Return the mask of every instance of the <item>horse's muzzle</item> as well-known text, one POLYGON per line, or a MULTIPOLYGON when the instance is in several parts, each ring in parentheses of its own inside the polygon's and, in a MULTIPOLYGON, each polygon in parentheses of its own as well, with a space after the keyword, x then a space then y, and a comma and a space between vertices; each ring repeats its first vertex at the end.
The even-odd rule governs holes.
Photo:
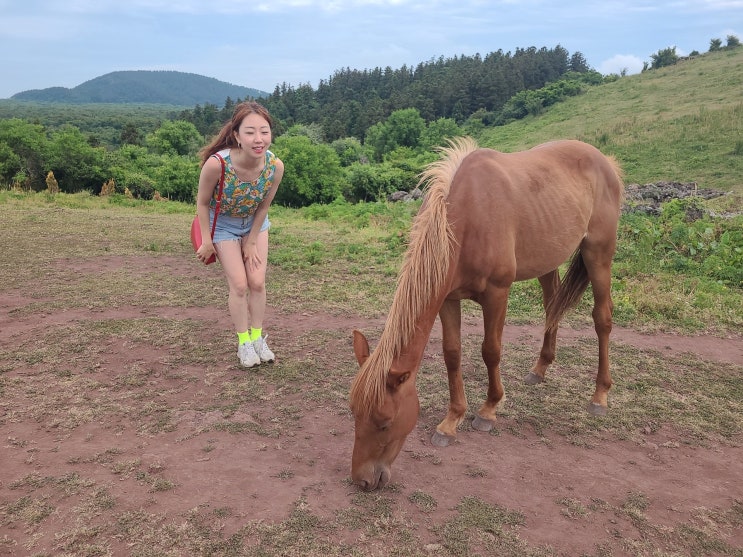
POLYGON ((379 488, 383 488, 391 480, 391 472, 389 466, 382 464, 378 464, 370 467, 364 467, 369 472, 365 474, 362 472, 358 474, 352 473, 352 477, 353 483, 365 491, 372 491, 379 488))

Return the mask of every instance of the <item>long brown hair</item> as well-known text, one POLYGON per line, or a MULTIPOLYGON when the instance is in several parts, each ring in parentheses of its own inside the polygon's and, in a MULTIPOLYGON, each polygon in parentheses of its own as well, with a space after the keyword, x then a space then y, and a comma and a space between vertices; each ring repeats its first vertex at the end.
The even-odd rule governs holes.
POLYGON ((245 117, 251 114, 258 114, 266 120, 271 128, 273 128, 273 121, 267 109, 255 101, 248 101, 238 104, 235 108, 232 117, 221 129, 211 142, 204 147, 199 152, 202 166, 211 155, 225 148, 237 148, 238 146, 235 135, 245 117))

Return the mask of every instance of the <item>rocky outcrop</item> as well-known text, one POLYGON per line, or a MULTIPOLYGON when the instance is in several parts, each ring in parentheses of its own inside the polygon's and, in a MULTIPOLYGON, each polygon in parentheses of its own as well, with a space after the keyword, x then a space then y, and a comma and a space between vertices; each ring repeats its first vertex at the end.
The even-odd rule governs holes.
POLYGON ((407 201, 412 201, 420 199, 423 195, 422 191, 416 187, 412 191, 408 192, 402 191, 397 191, 392 193, 387 196, 387 200, 392 202, 407 201))
POLYGON ((689 197, 698 197, 706 200, 722 196, 726 192, 698 188, 697 182, 680 183, 682 182, 659 182, 642 185, 636 184, 630 184, 625 187, 625 201, 623 207, 623 212, 641 212, 655 215, 660 214, 660 209, 662 204, 673 199, 681 199, 689 197))
MULTIPOLYGON (((644 185, 636 184, 630 184, 625 186, 625 199, 622 209, 622 213, 639 212, 654 215, 660 215, 662 204, 673 199, 681 199, 689 197, 695 197, 706 200, 726 195, 726 193, 721 191, 708 189, 700 189, 696 182, 674 182, 661 181, 644 185)), ((420 189, 416 188, 410 192, 400 191, 389 194, 386 199, 391 202, 419 200, 423 195, 420 189)), ((689 220, 695 220, 703 217, 703 209, 690 209, 691 213, 697 212, 699 214, 689 214, 689 220)))

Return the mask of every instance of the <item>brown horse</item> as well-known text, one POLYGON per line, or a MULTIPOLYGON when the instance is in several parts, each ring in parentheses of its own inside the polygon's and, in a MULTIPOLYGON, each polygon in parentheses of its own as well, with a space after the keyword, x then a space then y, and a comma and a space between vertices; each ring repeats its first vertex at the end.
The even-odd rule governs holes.
POLYGON ((501 346, 510 286, 515 281, 537 278, 542 288, 547 317, 541 353, 525 381, 531 385, 543 381, 548 366, 554 361, 557 326, 564 313, 578 302, 590 282, 594 296, 593 319, 598 339, 598 373, 589 411, 597 415, 606 414, 611 380, 609 368, 609 337, 612 326, 611 270, 624 187, 617 162, 586 143, 570 140, 547 143, 526 151, 508 154, 478 147, 472 139, 462 137, 443 150, 443 157, 426 168, 420 181, 426 188, 425 200, 413 223, 410 240, 385 328, 373 354, 364 335, 354 330, 354 352, 361 367, 350 391, 350 403, 355 419, 355 440, 352 459, 352 480, 366 491, 384 486, 391 478, 390 467, 417 420, 419 409, 415 378, 437 314, 441 317, 443 352, 449 380, 450 402, 447 415, 437 427, 431 442, 444 447, 454 439, 467 407, 461 368, 461 299, 472 299, 482 306, 484 325, 482 356, 488 372, 488 395, 473 420, 475 430, 490 431, 496 419, 496 408, 504 393, 500 375, 501 346), (564 279, 560 281, 558 267, 573 255, 564 279))

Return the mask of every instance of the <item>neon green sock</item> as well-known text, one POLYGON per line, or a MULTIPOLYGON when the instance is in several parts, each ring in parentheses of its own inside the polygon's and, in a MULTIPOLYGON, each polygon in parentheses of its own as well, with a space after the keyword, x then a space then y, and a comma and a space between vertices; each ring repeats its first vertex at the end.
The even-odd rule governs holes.
POLYGON ((261 337, 262 333, 262 328, 255 328, 251 327, 250 332, 250 341, 253 342, 257 340, 261 337))
POLYGON ((249 331, 244 331, 246 332, 238 333, 240 332, 237 333, 238 339, 239 344, 242 344, 251 340, 249 331))

